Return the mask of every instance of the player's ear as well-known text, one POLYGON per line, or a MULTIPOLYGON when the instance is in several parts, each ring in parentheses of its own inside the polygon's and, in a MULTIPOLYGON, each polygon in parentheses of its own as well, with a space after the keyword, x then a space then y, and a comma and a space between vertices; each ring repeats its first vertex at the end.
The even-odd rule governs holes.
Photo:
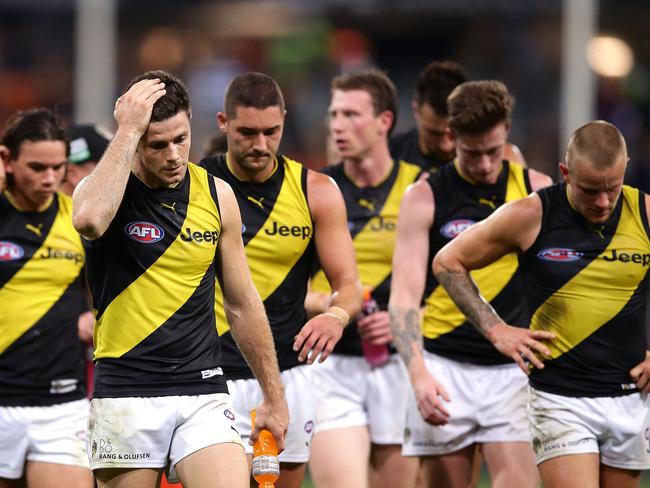
POLYGON ((568 181, 569 175, 569 170, 567 164, 564 162, 559 162, 558 167, 559 165, 560 174, 565 182, 568 181))
POLYGON ((228 120, 226 114, 223 112, 218 112, 216 117, 217 125, 222 132, 225 133, 227 129, 227 124, 228 120))
POLYGON ((455 143, 456 139, 456 135, 455 134, 451 128, 447 126, 444 131, 445 132, 445 136, 455 143))
POLYGON ((395 118, 393 112, 389 111, 390 110, 385 110, 379 114, 379 119, 384 127, 387 134, 389 132, 395 122, 395 118))

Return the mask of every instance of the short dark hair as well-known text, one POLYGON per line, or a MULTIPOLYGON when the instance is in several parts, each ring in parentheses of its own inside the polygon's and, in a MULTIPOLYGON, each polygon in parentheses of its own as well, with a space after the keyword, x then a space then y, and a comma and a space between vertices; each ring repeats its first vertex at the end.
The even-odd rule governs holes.
POLYGON ((362 90, 368 92, 371 98, 375 116, 387 110, 393 114, 393 122, 389 134, 396 125, 398 113, 397 104, 397 90, 394 84, 384 71, 372 68, 352 72, 335 77, 332 81, 331 86, 332 92, 336 90, 346 91, 357 90, 362 90))
POLYGON ((511 120, 512 110, 514 103, 514 99, 502 82, 493 80, 486 81, 472 81, 463 83, 454 89, 448 98, 449 126, 454 133, 476 135, 487 132, 501 122, 509 124, 511 120))
POLYGON ((157 78, 165 84, 165 94, 155 102, 151 117, 151 122, 160 122, 168 119, 183 111, 187 112, 188 118, 191 118, 191 107, 187 88, 181 79, 175 75, 162 70, 151 70, 139 75, 130 81, 124 91, 128 91, 135 83, 147 79, 153 79, 157 78))
POLYGON ((280 88, 276 81, 271 77, 265 74, 257 72, 248 72, 237 76, 229 83, 226 89, 224 97, 224 110, 228 118, 235 118, 237 107, 251 107, 262 110, 271 107, 278 107, 284 114, 285 106, 284 99, 280 88))
POLYGON ((66 157, 69 153, 69 143, 65 129, 59 117, 49 109, 45 108, 35 108, 30 110, 20 111, 10 117, 4 129, 0 135, 0 143, 8 148, 11 159, 16 160, 19 156, 21 144, 25 141, 35 142, 44 141, 63 141, 66 147, 66 157))
POLYGON ((419 105, 427 104, 431 106, 437 115, 444 117, 448 116, 447 103, 447 99, 450 93, 460 84, 470 80, 470 77, 461 64, 453 61, 433 61, 424 67, 417 77, 415 95, 415 102, 419 105))
POLYGON ((627 158, 627 151, 625 139, 617 127, 610 123, 602 120, 596 120, 583 125, 574 131, 569 140, 565 160, 567 166, 570 170, 579 161, 585 160, 596 169, 600 170, 609 168, 618 162, 622 156, 627 158))

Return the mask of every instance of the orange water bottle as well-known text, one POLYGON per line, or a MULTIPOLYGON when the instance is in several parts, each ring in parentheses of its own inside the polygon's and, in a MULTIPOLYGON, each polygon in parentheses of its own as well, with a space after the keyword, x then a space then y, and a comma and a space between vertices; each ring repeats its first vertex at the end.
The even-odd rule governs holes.
MULTIPOLYGON (((264 429, 260 431, 259 437, 253 447, 252 475, 258 484, 260 488, 274 488, 274 483, 278 478, 280 473, 280 469, 278 457, 278 450, 276 442, 271 432, 264 429)), ((256 409, 251 410, 251 429, 254 428, 256 416, 256 409)))

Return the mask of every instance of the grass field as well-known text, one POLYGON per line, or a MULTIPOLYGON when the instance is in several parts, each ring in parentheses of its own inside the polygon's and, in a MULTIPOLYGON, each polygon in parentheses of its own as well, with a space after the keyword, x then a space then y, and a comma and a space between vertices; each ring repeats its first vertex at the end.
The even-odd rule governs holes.
MULTIPOLYGON (((478 488, 490 488, 490 482, 486 472, 484 470, 478 485, 478 488)), ((650 488, 650 471, 645 471, 642 477, 640 488, 650 488)), ((307 475, 302 484, 302 488, 313 488, 315 487, 307 475)), ((401 488, 399 487, 385 487, 388 488, 401 488)))

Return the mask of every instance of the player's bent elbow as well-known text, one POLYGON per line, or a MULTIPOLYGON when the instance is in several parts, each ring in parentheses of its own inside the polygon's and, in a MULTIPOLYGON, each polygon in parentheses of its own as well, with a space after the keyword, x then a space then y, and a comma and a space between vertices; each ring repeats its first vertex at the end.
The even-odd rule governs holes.
POLYGON ((432 265, 432 270, 435 276, 438 277, 439 273, 443 272, 447 267, 445 262, 445 258, 444 253, 439 251, 434 257, 432 265))
POLYGON ((90 212, 79 211, 81 212, 74 212, 72 220, 73 226, 79 234, 89 239, 95 239, 101 236, 105 230, 96 216, 95 216, 90 212))

